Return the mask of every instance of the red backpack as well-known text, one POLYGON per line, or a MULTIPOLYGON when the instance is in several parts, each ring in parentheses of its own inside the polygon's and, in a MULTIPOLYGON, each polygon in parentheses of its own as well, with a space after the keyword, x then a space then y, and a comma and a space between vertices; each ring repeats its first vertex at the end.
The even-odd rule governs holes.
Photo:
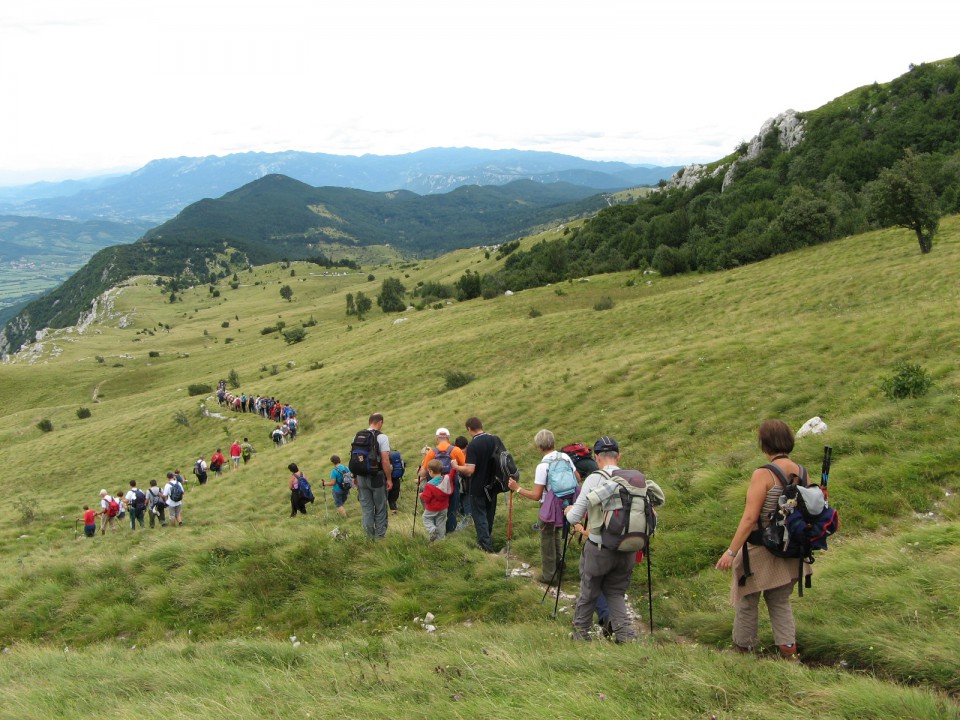
POLYGON ((109 498, 107 507, 106 512, 108 517, 116 517, 119 513, 120 507, 118 501, 114 498, 108 496, 109 498))

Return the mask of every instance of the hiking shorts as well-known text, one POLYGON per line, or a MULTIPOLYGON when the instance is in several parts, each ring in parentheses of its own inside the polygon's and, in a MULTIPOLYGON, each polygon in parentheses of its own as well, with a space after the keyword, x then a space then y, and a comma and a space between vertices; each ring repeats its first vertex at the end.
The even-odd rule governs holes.
POLYGON ((171 521, 182 521, 181 511, 182 509, 182 504, 175 505, 168 505, 168 519, 171 521))
POLYGON ((349 489, 344 490, 340 490, 334 487, 332 494, 335 505, 336 508, 342 507, 345 503, 348 497, 349 489))

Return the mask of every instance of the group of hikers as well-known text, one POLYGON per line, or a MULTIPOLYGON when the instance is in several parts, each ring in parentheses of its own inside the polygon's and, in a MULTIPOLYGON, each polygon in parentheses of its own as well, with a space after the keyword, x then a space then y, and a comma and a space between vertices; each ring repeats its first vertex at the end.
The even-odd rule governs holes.
POLYGON ((299 427, 299 423, 296 410, 288 403, 280 401, 275 398, 245 393, 235 394, 226 389, 227 380, 219 380, 216 395, 219 405, 230 409, 235 412, 254 413, 271 421, 277 425, 270 433, 270 438, 278 447, 291 440, 295 440, 299 427))
MULTIPOLYGON (((542 428, 532 440, 542 456, 535 469, 532 488, 520 486, 520 473, 499 437, 486 432, 480 419, 474 416, 465 421, 466 435, 451 443, 449 429, 438 427, 433 445, 424 447, 418 472, 418 501, 423 503, 422 523, 431 542, 473 521, 478 548, 495 554, 492 533, 500 493, 511 493, 506 553, 509 562, 513 495, 541 504, 535 528, 540 534, 541 566, 539 581, 551 586, 562 572, 568 543, 575 535, 584 541, 579 560, 580 589, 573 617, 573 639, 588 640, 594 635, 594 614, 603 634, 621 643, 638 636, 625 602, 635 565, 647 558, 649 592, 649 540, 656 527, 658 509, 666 501, 661 487, 637 470, 620 467, 621 449, 614 437, 602 436, 590 447, 578 441, 558 448, 553 432, 542 428), (470 519, 458 523, 460 513, 470 519)), ((826 462, 821 487, 809 486, 807 470, 788 457, 794 446, 794 432, 781 420, 765 420, 758 429, 759 447, 769 462, 752 473, 746 505, 732 541, 715 566, 719 570, 732 570, 731 603, 735 610, 733 637, 735 650, 751 653, 758 644, 758 610, 761 594, 766 602, 776 646, 782 658, 797 660, 796 630, 790 599, 794 585, 811 574, 812 550, 826 548, 825 538, 837 529, 836 513, 826 502, 826 462)), ((335 455, 330 458, 333 466, 325 486, 332 486, 338 512, 345 514, 343 504, 352 488, 356 488, 365 534, 374 539, 385 536, 399 489, 395 457, 383 428, 383 414, 371 414, 367 428, 356 433, 347 466, 335 455)), ((303 483, 313 495, 300 467, 290 464, 291 516, 307 511, 303 483)))
POLYGON ((138 487, 136 479, 129 481, 129 489, 124 493, 118 490, 113 496, 105 489, 100 490, 100 510, 95 510, 88 505, 83 505, 83 514, 76 522, 83 522, 85 536, 92 538, 97 534, 99 520, 99 532, 104 535, 108 528, 113 532, 117 530, 120 522, 129 517, 131 530, 145 527, 145 518, 149 517, 149 524, 152 529, 158 524, 162 527, 169 525, 178 526, 183 525, 182 512, 185 480, 180 470, 176 470, 166 474, 166 483, 161 487, 156 480, 150 480, 148 488, 144 490, 138 487))

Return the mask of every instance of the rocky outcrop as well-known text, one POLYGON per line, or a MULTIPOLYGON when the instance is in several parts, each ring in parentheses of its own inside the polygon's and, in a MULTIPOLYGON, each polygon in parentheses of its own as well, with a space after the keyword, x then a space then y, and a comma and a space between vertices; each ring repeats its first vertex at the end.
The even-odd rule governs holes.
POLYGON ((715 177, 722 174, 724 178, 722 188, 726 189, 733 181, 736 166, 740 161, 756 159, 763 147, 763 140, 773 128, 778 131, 778 141, 782 150, 786 152, 797 146, 804 139, 806 123, 795 110, 789 109, 775 117, 768 119, 762 126, 758 134, 747 143, 744 151, 735 161, 720 164, 711 168, 705 165, 694 164, 683 168, 673 175, 666 185, 666 189, 690 189, 701 180, 710 177, 715 177))

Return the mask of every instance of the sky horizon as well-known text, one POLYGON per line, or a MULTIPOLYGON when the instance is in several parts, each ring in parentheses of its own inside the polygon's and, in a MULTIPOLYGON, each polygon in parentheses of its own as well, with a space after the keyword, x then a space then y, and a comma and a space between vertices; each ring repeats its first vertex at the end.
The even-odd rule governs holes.
POLYGON ((882 0, 869 5, 811 0, 801 8, 750 0, 687 0, 653 6, 632 0, 598 0, 592 3, 534 0, 492 0, 475 8, 440 0, 419 0, 403 6, 381 0, 276 0, 268 6, 249 0, 85 0, 12 0, 0 9, 0 186, 133 171, 154 159, 292 150, 343 155, 395 155, 436 147, 538 150, 638 164, 679 165, 716 160, 756 134, 765 120, 787 109, 812 110, 861 85, 890 82, 916 64, 957 56, 960 4, 916 0, 906 13, 903 4, 882 0))

